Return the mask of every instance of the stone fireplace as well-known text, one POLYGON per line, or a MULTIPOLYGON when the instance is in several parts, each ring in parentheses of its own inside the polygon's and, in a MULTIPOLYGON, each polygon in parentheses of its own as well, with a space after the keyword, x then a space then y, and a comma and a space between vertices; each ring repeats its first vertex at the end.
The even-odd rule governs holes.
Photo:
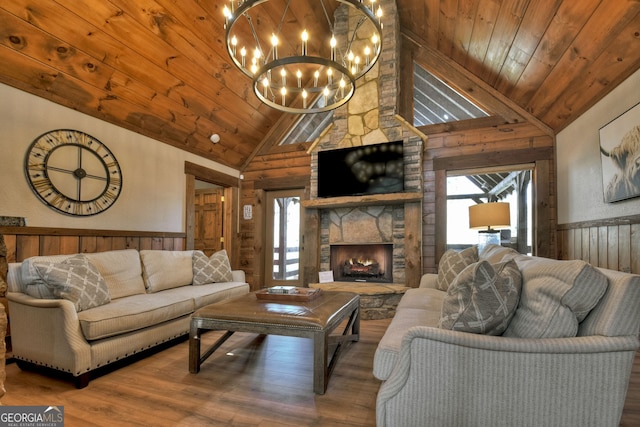
POLYGON ((344 106, 334 110, 332 126, 311 147, 311 199, 302 203, 307 209, 314 208, 319 210, 319 271, 334 270, 334 279, 339 276, 331 259, 331 248, 340 245, 369 245, 376 244, 389 245, 391 275, 386 270, 387 279, 394 283, 417 287, 421 273, 422 197, 423 193, 422 172, 422 153, 426 137, 395 113, 398 91, 399 26, 395 1, 381 0, 381 6, 385 10, 382 53, 378 62, 358 83, 354 97, 344 106), (357 196, 321 199, 317 197, 318 174, 318 151, 382 143, 402 140, 404 161, 404 193, 373 196, 357 196))
MULTIPOLYGON (((371 247, 385 247, 385 278, 377 282, 394 283, 405 283, 404 222, 404 206, 400 204, 384 205, 358 206, 327 209, 323 209, 321 213, 320 230, 320 271, 334 270, 334 280, 355 281, 354 278, 345 277, 337 271, 341 266, 335 265, 336 259, 332 264, 332 248, 342 247, 351 248, 358 246, 362 248, 371 247)), ((376 280, 367 280, 372 283, 376 280)), ((363 253, 367 255, 371 253, 363 253)))

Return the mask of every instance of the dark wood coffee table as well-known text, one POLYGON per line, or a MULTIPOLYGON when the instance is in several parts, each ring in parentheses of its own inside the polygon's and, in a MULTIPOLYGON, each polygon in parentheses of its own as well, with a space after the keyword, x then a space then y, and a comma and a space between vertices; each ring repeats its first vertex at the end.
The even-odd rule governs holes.
POLYGON ((327 388, 328 381, 346 341, 359 341, 359 294, 347 292, 325 292, 311 301, 265 300, 258 299, 254 293, 202 307, 194 313, 191 319, 189 342, 189 371, 194 374, 199 372, 201 364, 235 332, 245 332, 309 338, 313 338, 314 370, 314 393, 323 395, 327 388), (212 345, 205 353, 201 356, 201 332, 208 330, 223 330, 228 331, 212 345), (340 336, 331 333, 348 317, 346 325, 340 336), (333 345, 337 346, 329 358, 329 349, 333 345))

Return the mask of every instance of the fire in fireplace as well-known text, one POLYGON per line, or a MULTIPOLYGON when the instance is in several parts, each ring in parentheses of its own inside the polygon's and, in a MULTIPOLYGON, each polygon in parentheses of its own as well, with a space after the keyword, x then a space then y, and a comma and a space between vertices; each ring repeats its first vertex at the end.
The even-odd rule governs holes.
POLYGON ((353 245, 330 245, 330 265, 334 275, 334 280, 339 281, 349 281, 378 282, 389 283, 393 281, 392 266, 393 244, 357 244, 353 245))

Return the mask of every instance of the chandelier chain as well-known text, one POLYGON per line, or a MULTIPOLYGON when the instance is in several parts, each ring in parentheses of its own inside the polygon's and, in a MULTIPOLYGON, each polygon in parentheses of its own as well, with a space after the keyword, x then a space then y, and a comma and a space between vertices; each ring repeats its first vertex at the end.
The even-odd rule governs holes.
POLYGON ((327 20, 328 26, 331 33, 334 34, 334 28, 330 18, 329 17, 326 7, 324 3, 324 0, 321 0, 320 3, 322 7, 324 14, 327 20))
POLYGON ((262 52, 263 52, 256 30, 254 26, 253 21, 250 15, 248 9, 244 14, 247 20, 258 49, 262 52))

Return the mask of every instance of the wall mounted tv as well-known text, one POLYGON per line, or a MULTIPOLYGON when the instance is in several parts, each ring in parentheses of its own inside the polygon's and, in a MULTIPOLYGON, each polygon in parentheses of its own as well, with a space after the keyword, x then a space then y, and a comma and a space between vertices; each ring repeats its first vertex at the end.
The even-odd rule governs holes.
POLYGON ((392 193, 404 192, 404 169, 403 146, 402 141, 391 142, 318 152, 318 197, 332 197, 392 193))

